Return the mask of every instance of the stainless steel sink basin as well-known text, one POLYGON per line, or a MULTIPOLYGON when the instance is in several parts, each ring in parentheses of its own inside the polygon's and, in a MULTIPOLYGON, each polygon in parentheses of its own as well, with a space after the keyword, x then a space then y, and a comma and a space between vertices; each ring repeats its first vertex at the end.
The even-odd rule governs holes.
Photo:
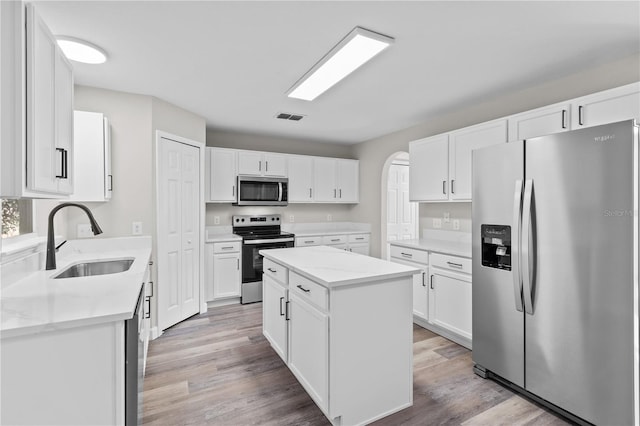
POLYGON ((124 259, 110 260, 86 262, 71 265, 53 278, 55 279, 66 278, 81 277, 112 274, 128 271, 134 261, 133 257, 124 259))

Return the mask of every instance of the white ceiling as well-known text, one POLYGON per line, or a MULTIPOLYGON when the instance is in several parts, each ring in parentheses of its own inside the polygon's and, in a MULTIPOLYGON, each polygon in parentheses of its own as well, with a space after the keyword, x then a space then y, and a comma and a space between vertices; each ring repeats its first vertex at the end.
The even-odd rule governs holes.
POLYGON ((155 96, 205 117, 208 128, 274 135, 338 143, 357 143, 415 125, 435 115, 634 54, 640 50, 639 1, 500 2, 370 1, 230 1, 137 1, 37 1, 36 6, 54 34, 78 37, 99 45, 109 53, 109 61, 102 65, 74 64, 76 83, 86 85, 155 96), (396 38, 393 46, 312 102, 286 98, 285 92, 336 43, 357 25, 396 38), (300 123, 273 118, 280 111, 307 115, 300 123))

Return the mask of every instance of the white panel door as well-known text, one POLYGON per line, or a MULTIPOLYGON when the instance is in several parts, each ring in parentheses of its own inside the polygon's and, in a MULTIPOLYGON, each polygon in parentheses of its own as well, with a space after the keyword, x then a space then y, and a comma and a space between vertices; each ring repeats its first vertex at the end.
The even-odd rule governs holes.
POLYGON ((286 363, 288 350, 287 341, 287 322, 285 308, 286 310, 287 297, 288 290, 270 277, 264 274, 263 279, 263 333, 275 351, 286 363))
POLYGON ((564 104, 558 104, 515 115, 508 118, 508 139, 510 142, 527 139, 570 130, 571 122, 570 118, 571 104, 566 103, 564 104))
POLYGON ((356 160, 350 160, 344 159, 342 160, 337 160, 337 201, 344 203, 357 203, 359 196, 359 162, 356 160))
POLYGON ((276 154, 264 153, 263 159, 264 161, 264 176, 276 176, 287 177, 287 157, 283 154, 276 154))
POLYGON ((238 156, 238 174, 243 175, 262 175, 265 169, 265 165, 263 159, 263 155, 261 152, 245 151, 239 151, 238 156))
POLYGON ((410 239, 417 238, 417 213, 418 207, 417 203, 410 202, 409 197, 409 166, 402 164, 391 164, 389 171, 387 186, 387 241, 410 239))
POLYGON ((161 137, 158 149, 158 199, 159 241, 158 266, 159 270, 158 283, 159 288, 158 301, 159 310, 158 321, 161 329, 165 329, 199 312, 200 242, 199 219, 200 212, 199 193, 199 149, 161 137))
POLYGON ((208 201, 215 202, 232 202, 236 201, 237 151, 229 149, 219 148, 207 148, 208 169, 207 172, 209 188, 208 193, 208 201))
POLYGON ((74 187, 74 131, 73 122, 74 118, 73 103, 74 86, 73 73, 73 69, 70 63, 64 55, 65 54, 57 47, 55 59, 55 124, 56 132, 55 136, 56 146, 58 150, 62 149, 65 157, 64 164, 63 177, 58 179, 58 186, 57 191, 61 194, 72 194, 74 187))
POLYGON ((431 319, 433 323, 461 336, 471 339, 472 335, 472 290, 471 277, 462 277, 458 278, 448 274, 446 275, 437 272, 432 269, 430 277, 429 311, 431 319))
POLYGON ((427 138, 410 143, 410 197, 412 201, 436 201, 448 199, 448 171, 449 141, 447 134, 427 138))
POLYGON ((599 125, 631 119, 640 119, 640 84, 636 83, 629 85, 620 87, 580 98, 573 101, 572 128, 574 129, 599 125))
POLYGON ((240 254, 237 252, 234 253, 216 254, 213 257, 213 299, 241 296, 241 292, 240 285, 241 281, 240 260, 240 254))

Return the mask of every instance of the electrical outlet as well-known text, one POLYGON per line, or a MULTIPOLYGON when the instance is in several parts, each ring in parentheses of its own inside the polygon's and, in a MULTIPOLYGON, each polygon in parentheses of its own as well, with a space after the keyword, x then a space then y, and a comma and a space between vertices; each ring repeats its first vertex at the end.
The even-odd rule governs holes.
POLYGON ((142 235, 142 222, 133 222, 132 225, 132 235, 142 235))
POLYGON ((295 220, 294 215, 290 215, 289 218, 289 222, 293 223, 295 220))
POLYGON ((93 236, 93 233, 91 229, 91 225, 89 224, 78 224, 77 227, 77 238, 87 238, 93 236))
POLYGON ((442 228, 442 219, 438 218, 434 218, 433 221, 433 228, 439 229, 442 228))
POLYGON ((444 212, 443 217, 444 224, 445 223, 449 223, 450 221, 450 213, 448 212, 444 212))
POLYGON ((454 219, 452 222, 453 230, 460 230, 460 223, 459 219, 454 219))
POLYGON ((332 221, 332 216, 333 215, 329 214, 327 216, 327 221, 332 221))
POLYGON ((214 216, 214 225, 219 225, 220 223, 220 217, 218 216, 214 216))

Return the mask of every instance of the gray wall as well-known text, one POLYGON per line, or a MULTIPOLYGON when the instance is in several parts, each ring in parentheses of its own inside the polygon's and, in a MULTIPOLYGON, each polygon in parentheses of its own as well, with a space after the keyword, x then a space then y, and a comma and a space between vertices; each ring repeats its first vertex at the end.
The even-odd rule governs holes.
MULTIPOLYGON (((374 256, 381 256, 381 206, 384 201, 381 191, 382 182, 386 182, 386 177, 383 172, 386 160, 396 152, 408 151, 408 145, 410 141, 502 117, 543 106, 634 82, 640 81, 640 55, 636 55, 590 69, 533 87, 529 87, 486 100, 480 103, 432 117, 420 124, 410 128, 355 145, 353 151, 355 158, 360 159, 360 202, 350 213, 359 221, 372 223, 371 253, 374 256)), ((432 217, 441 216, 442 212, 449 211, 452 219, 457 218, 461 220, 461 231, 470 230, 471 212, 470 204, 464 207, 443 204, 423 203, 420 207, 420 230, 432 227, 432 217)))
MULTIPOLYGON (((351 146, 260 135, 207 130, 207 146, 275 152, 342 158, 355 158, 352 153, 351 146)), ((358 219, 351 213, 355 205, 331 204, 290 204, 286 207, 240 207, 229 204, 215 203, 207 203, 205 222, 207 226, 214 225, 214 217, 220 217, 220 225, 231 225, 231 215, 268 214, 281 214, 284 222, 289 223, 292 215, 295 223, 322 222, 328 222, 328 215, 331 215, 331 221, 350 221, 358 219)))

